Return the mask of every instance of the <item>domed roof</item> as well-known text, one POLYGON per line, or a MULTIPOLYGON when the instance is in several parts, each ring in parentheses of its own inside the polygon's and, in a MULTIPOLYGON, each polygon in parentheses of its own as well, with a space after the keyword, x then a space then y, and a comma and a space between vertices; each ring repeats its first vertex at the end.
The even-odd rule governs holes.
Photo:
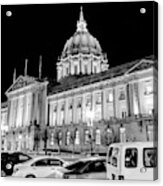
POLYGON ((86 21, 84 19, 82 8, 81 9, 79 22, 78 20, 77 25, 77 29, 74 35, 68 40, 67 41, 64 47, 64 49, 62 53, 62 57, 63 57, 67 56, 71 54, 71 55, 81 53, 85 54, 89 54, 94 53, 92 54, 98 55, 102 54, 102 50, 100 45, 96 38, 91 35, 88 31, 86 27, 87 25, 86 21))

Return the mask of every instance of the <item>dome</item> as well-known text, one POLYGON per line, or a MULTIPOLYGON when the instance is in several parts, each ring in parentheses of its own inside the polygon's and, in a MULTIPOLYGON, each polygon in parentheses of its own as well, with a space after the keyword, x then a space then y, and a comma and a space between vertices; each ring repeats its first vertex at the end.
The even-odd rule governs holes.
POLYGON ((102 54, 102 50, 100 45, 97 39, 91 35, 87 29, 87 24, 85 20, 84 19, 82 8, 81 9, 79 22, 78 20, 77 25, 77 29, 73 36, 68 40, 67 41, 64 47, 64 49, 62 53, 62 57, 65 57, 69 55, 72 55, 80 53, 85 54, 89 54, 100 55, 102 54))

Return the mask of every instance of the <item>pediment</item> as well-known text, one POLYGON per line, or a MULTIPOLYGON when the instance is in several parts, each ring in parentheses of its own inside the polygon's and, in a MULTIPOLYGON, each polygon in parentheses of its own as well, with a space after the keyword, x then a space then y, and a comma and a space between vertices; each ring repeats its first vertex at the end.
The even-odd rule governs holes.
POLYGON ((21 88, 25 87, 36 82, 36 81, 33 77, 29 77, 19 76, 15 81, 9 88, 6 92, 7 93, 11 92, 15 90, 17 90, 21 88))
POLYGON ((143 59, 141 60, 137 63, 134 65, 124 73, 126 74, 124 75, 132 73, 136 71, 147 69, 151 67, 152 65, 153 67, 154 61, 153 60, 143 59))

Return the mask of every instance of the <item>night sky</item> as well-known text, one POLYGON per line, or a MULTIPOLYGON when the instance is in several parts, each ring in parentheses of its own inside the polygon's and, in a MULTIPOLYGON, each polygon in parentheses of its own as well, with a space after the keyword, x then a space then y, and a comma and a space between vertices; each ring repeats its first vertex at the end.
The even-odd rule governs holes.
POLYGON ((7 100, 3 93, 11 86, 13 79, 13 72, 15 67, 17 72, 17 77, 24 73, 25 58, 28 58, 28 73, 29 75, 38 77, 39 55, 43 55, 42 74, 43 77, 56 78, 56 63, 58 58, 61 54, 67 40, 75 33, 77 20, 79 19, 80 6, 83 6, 84 17, 87 22, 87 27, 89 31, 99 42, 104 52, 107 53, 109 63, 111 67, 131 61, 140 58, 154 54, 157 58, 157 16, 153 16, 158 12, 154 10, 154 2, 147 2, 104 3, 76 4, 57 4, 35 5, 2 5, 1 18, 1 80, 1 101, 7 100), (140 8, 146 8, 146 13, 144 14, 140 13, 140 8), (12 16, 6 16, 6 11, 12 11, 12 16))

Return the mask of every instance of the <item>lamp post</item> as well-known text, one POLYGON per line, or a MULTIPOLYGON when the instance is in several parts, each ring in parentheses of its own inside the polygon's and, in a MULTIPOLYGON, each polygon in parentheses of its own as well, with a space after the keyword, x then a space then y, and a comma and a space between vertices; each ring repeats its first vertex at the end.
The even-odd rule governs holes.
POLYGON ((45 128, 44 133, 43 142, 44 140, 44 145, 45 155, 47 155, 47 147, 48 133, 47 128, 45 128))

